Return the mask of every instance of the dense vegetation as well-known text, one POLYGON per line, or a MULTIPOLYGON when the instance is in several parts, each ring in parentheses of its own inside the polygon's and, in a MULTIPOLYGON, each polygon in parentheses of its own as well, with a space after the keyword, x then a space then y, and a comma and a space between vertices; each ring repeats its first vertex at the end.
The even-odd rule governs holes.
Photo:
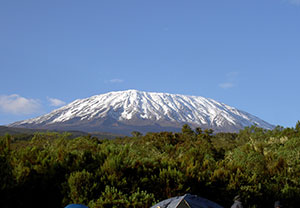
MULTIPOLYGON (((42 132, 46 133, 50 131, 46 129, 31 129, 25 128, 13 127, 1 126, 0 124, 0 136, 5 136, 3 135, 9 134, 13 136, 14 140, 23 139, 23 140, 27 139, 27 140, 32 138, 35 134, 37 132, 43 133, 42 132)), ((125 136, 123 135, 118 134, 103 132, 89 132, 89 133, 81 131, 67 131, 72 134, 70 138, 75 138, 77 137, 90 135, 94 136, 98 138, 105 139, 112 139, 116 137, 125 136)), ((64 133, 64 131, 62 130, 54 130, 51 132, 64 133)))
POLYGON ((63 207, 70 203, 78 203, 87 204, 90 208, 113 207, 149 207, 156 202, 171 197, 188 193, 195 194, 209 199, 216 202, 225 207, 230 207, 233 197, 237 194, 241 194, 245 207, 272 207, 275 200, 281 200, 286 207, 299 207, 300 201, 300 123, 298 122, 295 128, 287 128, 277 127, 271 131, 262 129, 255 126, 245 128, 238 133, 221 133, 215 134, 210 130, 203 131, 199 128, 193 130, 185 124, 180 133, 164 132, 142 135, 138 132, 133 132, 132 137, 119 138, 112 140, 102 140, 89 136, 84 136, 72 139, 68 133, 37 133, 28 140, 14 139, 12 135, 1 136, 0 141, 0 207, 63 207))

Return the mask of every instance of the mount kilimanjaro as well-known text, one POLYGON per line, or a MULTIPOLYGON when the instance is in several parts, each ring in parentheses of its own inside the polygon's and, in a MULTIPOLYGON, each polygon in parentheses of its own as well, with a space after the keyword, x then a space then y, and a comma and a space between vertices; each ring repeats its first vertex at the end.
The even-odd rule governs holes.
POLYGON ((193 127, 210 128, 218 132, 235 132, 247 126, 255 125, 267 129, 272 129, 274 126, 248 113, 214 100, 198 96, 190 96, 175 94, 145 92, 133 90, 111 92, 104 94, 98 95, 83 99, 76 100, 62 107, 42 116, 35 118, 17 122, 8 125, 14 127, 60 130, 76 130, 90 132, 98 131, 125 134, 129 134, 133 131, 147 132, 168 131, 179 131, 184 123, 193 127))

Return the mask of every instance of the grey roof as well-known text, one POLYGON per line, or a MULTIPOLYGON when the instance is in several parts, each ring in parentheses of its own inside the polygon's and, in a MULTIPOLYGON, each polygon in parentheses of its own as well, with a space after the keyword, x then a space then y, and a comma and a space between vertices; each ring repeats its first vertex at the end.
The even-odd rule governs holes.
POLYGON ((224 208, 216 203, 204 198, 196 196, 196 195, 185 194, 185 195, 171 198, 164 200, 153 206, 150 208, 186 208, 184 207, 191 208, 224 208))
POLYGON ((70 204, 65 207, 66 208, 89 208, 87 206, 80 204, 70 204))

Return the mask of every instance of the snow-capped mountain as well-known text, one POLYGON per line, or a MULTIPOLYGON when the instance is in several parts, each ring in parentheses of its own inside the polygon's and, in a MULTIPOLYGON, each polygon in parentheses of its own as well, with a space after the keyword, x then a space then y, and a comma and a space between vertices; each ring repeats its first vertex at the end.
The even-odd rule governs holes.
POLYGON ((217 131, 228 131, 233 132, 245 127, 255 124, 260 127, 270 129, 274 126, 250 114, 214 100, 198 96, 190 96, 174 94, 145 92, 133 90, 113 92, 94 96, 84 99, 78 99, 65 106, 39 117, 10 124, 10 126, 17 127, 54 129, 61 130, 101 131, 128 134, 133 131, 139 131, 144 133, 150 131, 178 131, 183 124, 188 124, 193 127, 211 128, 217 131))

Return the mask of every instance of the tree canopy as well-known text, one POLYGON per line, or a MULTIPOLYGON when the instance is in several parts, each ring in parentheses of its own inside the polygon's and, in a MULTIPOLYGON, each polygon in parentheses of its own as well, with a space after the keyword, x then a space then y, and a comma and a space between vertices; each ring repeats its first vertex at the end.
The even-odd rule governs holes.
POLYGON ((89 136, 83 136, 73 139, 69 133, 35 133, 33 137, 25 140, 17 139, 10 135, 0 136, 0 201, 1 207, 55 207, 63 207, 68 204, 75 203, 85 204, 91 208, 120 207, 128 207, 141 208, 148 207, 164 199, 188 193, 198 195, 216 202, 225 207, 230 207, 233 198, 236 194, 240 194, 244 203, 245 207, 272 207, 275 201, 280 200, 287 207, 299 207, 300 199, 300 131, 298 122, 295 128, 284 128, 279 126, 272 130, 261 129, 256 126, 247 127, 238 133, 221 133, 213 134, 213 130, 192 129, 188 126, 184 125, 181 132, 170 132, 148 133, 144 135, 138 132, 133 132, 132 136, 107 140, 89 136))

